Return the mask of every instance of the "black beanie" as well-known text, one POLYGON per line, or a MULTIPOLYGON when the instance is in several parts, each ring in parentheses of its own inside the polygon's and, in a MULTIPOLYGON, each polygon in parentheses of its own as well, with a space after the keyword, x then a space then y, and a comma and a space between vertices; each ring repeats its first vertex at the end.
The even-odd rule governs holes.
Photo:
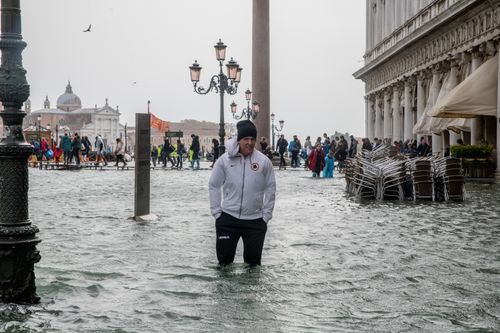
POLYGON ((238 134, 237 139, 239 142, 242 138, 249 137, 253 137, 255 140, 257 136, 257 130, 254 124, 249 120, 243 120, 237 123, 237 130, 238 134))

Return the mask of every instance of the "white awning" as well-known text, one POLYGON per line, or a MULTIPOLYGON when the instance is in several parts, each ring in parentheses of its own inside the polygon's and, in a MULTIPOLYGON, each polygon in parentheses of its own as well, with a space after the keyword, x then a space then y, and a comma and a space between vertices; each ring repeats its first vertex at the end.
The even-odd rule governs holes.
POLYGON ((443 82, 440 88, 436 89, 439 84, 440 78, 433 76, 433 79, 431 83, 430 92, 423 114, 417 122, 413 129, 414 134, 424 135, 437 134, 445 130, 462 131, 469 131, 470 127, 465 118, 454 118, 454 119, 438 117, 433 117, 429 114, 432 112, 435 105, 439 105, 450 93, 456 85, 453 81, 450 72, 447 72, 442 78, 443 82))
POLYGON ((430 116, 444 118, 473 118, 481 116, 496 116, 497 112, 498 59, 498 54, 483 64, 452 90, 441 100, 435 106, 429 113, 430 116))

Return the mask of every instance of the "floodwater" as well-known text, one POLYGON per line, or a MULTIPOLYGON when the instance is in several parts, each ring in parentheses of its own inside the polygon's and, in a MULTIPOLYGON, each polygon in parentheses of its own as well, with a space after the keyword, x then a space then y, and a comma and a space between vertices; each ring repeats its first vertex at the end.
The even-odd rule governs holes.
POLYGON ((468 201, 455 203, 358 201, 346 194, 344 178, 312 179, 309 172, 295 170, 277 171, 277 199, 274 216, 268 227, 261 268, 249 269, 242 263, 242 252, 239 246, 235 264, 220 271, 216 266, 214 219, 209 215, 207 186, 210 170, 190 171, 152 170, 151 207, 158 220, 146 223, 138 223, 129 219, 133 214, 134 171, 51 171, 30 169, 30 217, 39 228, 41 260, 35 267, 37 291, 42 303, 32 306, 0 305, 0 332, 347 332, 500 332, 500 185, 467 183, 468 201))

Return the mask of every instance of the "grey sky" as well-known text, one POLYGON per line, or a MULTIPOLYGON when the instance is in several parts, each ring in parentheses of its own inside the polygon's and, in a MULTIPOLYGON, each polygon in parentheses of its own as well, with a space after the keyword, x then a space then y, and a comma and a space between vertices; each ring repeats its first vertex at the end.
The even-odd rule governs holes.
MULTIPOLYGON (((213 46, 219 38, 228 46, 227 55, 234 58, 244 69, 238 95, 226 97, 225 120, 232 121, 229 105, 234 99, 240 109, 245 105, 244 92, 251 84, 251 38, 252 0, 152 0, 142 1, 120 0, 25 0, 21 2, 23 18, 23 36, 28 45, 23 54, 23 61, 31 91, 32 109, 41 109, 47 93, 54 108, 69 79, 85 108, 104 104, 105 97, 113 107, 119 104, 123 123, 134 124, 134 113, 146 111, 147 100, 151 100, 151 111, 165 120, 195 119, 219 122, 219 100, 216 94, 198 96, 193 91, 188 68, 196 58, 203 68, 200 83, 206 87, 211 76, 218 72, 213 46), (90 23, 93 30, 89 33, 82 32, 90 23)), ((352 78, 352 73, 361 67, 365 41, 365 1, 311 0, 270 0, 271 76, 271 110, 277 118, 285 120, 285 134, 316 137, 325 132, 348 131, 358 136, 364 135, 364 114, 363 83, 352 78)))

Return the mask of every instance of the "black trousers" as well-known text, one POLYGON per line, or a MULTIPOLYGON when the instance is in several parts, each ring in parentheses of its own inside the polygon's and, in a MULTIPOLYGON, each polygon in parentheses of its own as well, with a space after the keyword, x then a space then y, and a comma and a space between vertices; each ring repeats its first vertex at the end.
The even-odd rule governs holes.
POLYGON ((217 257, 220 265, 226 265, 233 262, 238 242, 241 236, 244 246, 243 255, 245 263, 252 265, 260 265, 262 252, 267 226, 266 222, 261 218, 253 220, 244 220, 238 219, 228 214, 223 212, 221 216, 216 221, 216 245, 217 257))
POLYGON ((124 155, 120 154, 118 155, 116 155, 116 161, 115 166, 119 166, 118 165, 119 162, 123 162, 123 165, 126 166, 127 164, 125 160, 124 159, 124 155))
POLYGON ((76 164, 76 165, 80 165, 80 149, 73 149, 72 156, 72 158, 75 158, 76 164))
POLYGON ((279 167, 285 166, 286 168, 286 162, 284 158, 284 151, 282 154, 281 152, 279 153, 280 157, 280 162, 279 167))

